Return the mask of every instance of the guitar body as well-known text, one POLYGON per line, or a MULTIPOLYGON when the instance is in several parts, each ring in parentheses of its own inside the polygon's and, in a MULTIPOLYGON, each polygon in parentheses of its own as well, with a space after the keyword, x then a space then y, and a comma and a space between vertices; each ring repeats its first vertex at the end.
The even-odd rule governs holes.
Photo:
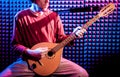
POLYGON ((29 59, 28 60, 28 64, 31 69, 37 74, 41 76, 47 76, 51 74, 56 70, 60 63, 62 54, 63 48, 60 49, 55 53, 51 56, 50 56, 47 54, 49 51, 50 50, 56 46, 58 44, 54 43, 50 43, 42 42, 44 43, 39 43, 33 46, 31 49, 35 49, 41 47, 48 47, 48 52, 47 50, 46 54, 41 54, 45 56, 43 57, 38 61, 36 61, 29 59))

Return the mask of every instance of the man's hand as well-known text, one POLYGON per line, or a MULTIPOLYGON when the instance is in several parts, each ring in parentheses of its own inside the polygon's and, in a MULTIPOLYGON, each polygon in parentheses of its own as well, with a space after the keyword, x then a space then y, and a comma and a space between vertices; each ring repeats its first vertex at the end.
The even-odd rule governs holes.
POLYGON ((49 49, 47 48, 49 47, 40 47, 42 48, 33 49, 35 50, 29 49, 27 49, 27 54, 33 58, 31 59, 38 60, 41 58, 41 54, 49 49))
POLYGON ((73 33, 77 36, 75 37, 82 38, 85 32, 87 32, 86 29, 82 28, 79 26, 77 27, 73 30, 73 33))

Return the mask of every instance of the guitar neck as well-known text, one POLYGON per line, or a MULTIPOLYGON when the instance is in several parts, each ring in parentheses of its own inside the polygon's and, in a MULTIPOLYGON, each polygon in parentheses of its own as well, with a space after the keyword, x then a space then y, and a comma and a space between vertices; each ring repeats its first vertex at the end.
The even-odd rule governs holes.
POLYGON ((68 43, 76 38, 76 35, 74 34, 72 34, 64 40, 52 49, 53 54, 54 53, 60 49, 68 44, 68 43))
POLYGON ((87 30, 89 26, 90 26, 101 17, 99 15, 98 13, 95 17, 94 15, 94 18, 90 19, 87 23, 82 26, 82 28, 86 29, 87 30))
MULTIPOLYGON (((76 38, 76 35, 75 34, 71 34, 71 35, 60 43, 52 49, 53 54, 54 53, 59 50, 59 49, 63 47, 76 38)), ((84 25, 83 24, 82 28, 87 29, 89 26, 93 25, 91 24, 98 20, 99 17, 100 19, 100 17, 98 13, 95 17, 90 20, 84 25)))

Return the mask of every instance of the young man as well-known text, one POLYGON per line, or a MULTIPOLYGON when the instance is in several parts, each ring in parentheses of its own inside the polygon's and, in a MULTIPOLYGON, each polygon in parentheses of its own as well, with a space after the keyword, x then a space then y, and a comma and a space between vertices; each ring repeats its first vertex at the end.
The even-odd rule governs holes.
MULTIPOLYGON (((0 77, 34 77, 35 75, 35 73, 31 70, 30 70, 26 61, 26 57, 27 59, 28 57, 35 60, 39 60, 41 57, 41 53, 49 49, 46 47, 34 49, 32 51, 31 46, 32 48, 35 44, 43 42, 58 43, 59 43, 64 40, 64 39, 68 37, 68 36, 64 34, 64 30, 63 25, 60 18, 58 14, 54 12, 49 10, 48 8, 49 4, 49 0, 31 0, 32 4, 33 5, 29 8, 21 11, 16 14, 14 20, 14 27, 12 40, 13 50, 14 51, 20 54, 22 57, 20 58, 15 62, 6 68, 0 75, 0 77)), ((88 77, 88 74, 85 69, 84 69, 80 66, 64 58, 61 58, 61 60, 60 64, 57 69, 51 76, 60 77, 88 77)), ((77 27, 73 32, 77 37, 81 37, 86 30, 79 27, 77 27)))

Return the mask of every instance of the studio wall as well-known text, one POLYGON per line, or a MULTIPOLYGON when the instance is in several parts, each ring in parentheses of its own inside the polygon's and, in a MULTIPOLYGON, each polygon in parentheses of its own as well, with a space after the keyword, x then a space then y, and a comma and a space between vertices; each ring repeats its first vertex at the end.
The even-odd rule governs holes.
MULTIPOLYGON (((50 9, 57 12, 60 16, 64 25, 64 29, 66 34, 71 34, 71 33, 75 27, 80 26, 82 26, 91 19, 98 14, 99 14, 99 11, 106 5, 111 2, 114 3, 116 8, 115 9, 112 13, 105 17, 102 17, 95 22, 88 28, 86 33, 85 33, 83 38, 73 40, 75 42, 73 46, 66 46, 64 47, 63 56, 68 59, 80 65, 87 70, 90 75, 90 77, 115 77, 118 75, 120 76, 118 71, 115 70, 118 69, 119 71, 120 65, 120 39, 120 1, 118 0, 51 0, 50 3, 50 9), (74 8, 78 8, 77 10, 74 8)), ((0 70, 1 71, 7 67, 10 64, 15 61, 18 57, 19 56, 15 53, 11 51, 11 45, 10 43, 12 35, 13 29, 13 19, 15 14, 19 11, 23 9, 27 8, 31 6, 31 3, 27 0, 0 0, 0 67, 1 65, 0 70)))

